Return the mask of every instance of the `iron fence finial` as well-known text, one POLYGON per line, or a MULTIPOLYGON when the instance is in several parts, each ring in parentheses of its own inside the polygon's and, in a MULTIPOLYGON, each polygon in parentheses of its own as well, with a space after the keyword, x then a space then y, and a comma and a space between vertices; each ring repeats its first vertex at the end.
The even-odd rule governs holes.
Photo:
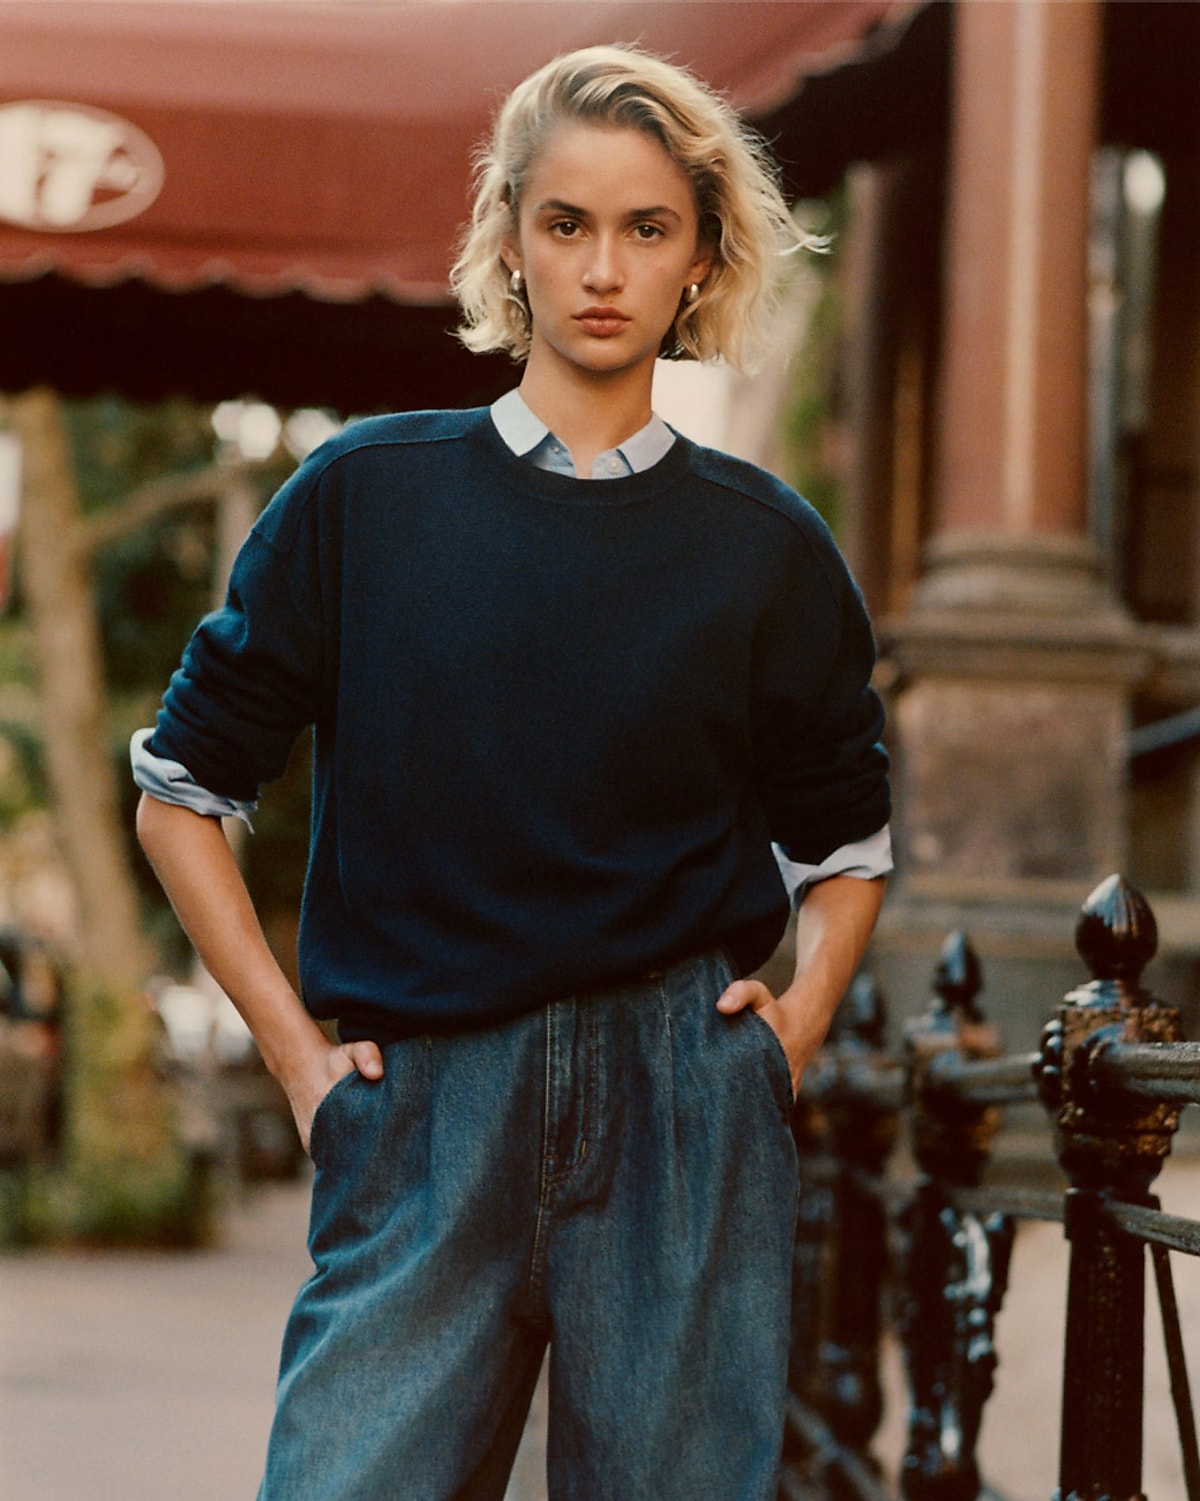
POLYGON ((1137 989, 1143 971, 1157 951, 1157 924, 1152 910, 1143 895, 1119 874, 1112 874, 1098 885, 1083 905, 1076 925, 1075 940, 1078 953, 1097 982, 1115 981, 1137 989))

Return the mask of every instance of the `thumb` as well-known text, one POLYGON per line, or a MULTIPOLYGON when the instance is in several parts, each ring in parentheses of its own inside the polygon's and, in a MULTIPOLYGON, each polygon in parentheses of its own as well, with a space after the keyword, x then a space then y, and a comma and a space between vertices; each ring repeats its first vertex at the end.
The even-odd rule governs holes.
POLYGON ((755 1010, 760 1010, 774 999, 767 987, 760 981, 743 979, 735 981, 722 993, 717 1002, 717 1009, 726 1014, 732 1014, 740 1011, 748 1006, 755 1010))
POLYGON ((345 1051, 361 1075, 366 1079, 375 1080, 382 1078, 384 1072, 383 1057, 378 1044, 373 1041, 365 1040, 346 1045, 345 1051))

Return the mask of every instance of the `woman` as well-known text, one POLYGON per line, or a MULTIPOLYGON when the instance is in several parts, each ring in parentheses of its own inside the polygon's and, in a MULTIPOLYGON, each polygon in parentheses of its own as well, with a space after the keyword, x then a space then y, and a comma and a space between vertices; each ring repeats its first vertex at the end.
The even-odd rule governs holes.
POLYGON ((236 564, 226 607, 199 626, 153 730, 134 738, 141 840, 202 959, 242 1012, 287 1095, 316 1168, 310 1242, 316 1272, 300 1293, 287 1331, 262 1501, 501 1498, 546 1344, 550 1344, 549 1494, 612 1501, 774 1498, 782 1433, 796 1171, 788 1121, 794 1091, 860 958, 882 898, 888 802, 869 626, 843 563, 815 513, 772 476, 677 437, 650 410, 658 355, 742 360, 769 316, 782 251, 797 238, 765 161, 722 101, 684 72, 633 49, 595 48, 557 59, 518 87, 499 114, 455 276, 468 346, 509 349, 525 365, 520 385, 489 410, 405 414, 357 423, 311 456, 259 519, 236 564), (305 724, 315 724, 314 831, 301 928, 302 1003, 268 951, 216 814, 246 812, 305 724), (789 885, 801 895, 796 979, 777 997, 749 976, 780 939, 789 885), (316 1023, 337 1020, 336 1046, 316 1023))

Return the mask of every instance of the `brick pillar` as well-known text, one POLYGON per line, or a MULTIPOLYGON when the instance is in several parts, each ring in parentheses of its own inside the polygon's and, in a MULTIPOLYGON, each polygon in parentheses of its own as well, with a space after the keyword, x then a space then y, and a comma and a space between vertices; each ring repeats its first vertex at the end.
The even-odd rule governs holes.
MULTIPOLYGON (((883 632, 898 680, 892 721, 898 752, 900 878, 891 905, 892 938, 966 919, 979 933, 1010 934, 1013 955, 1029 950, 1031 931, 1069 932, 1065 914, 1104 875, 1122 865, 1125 848, 1125 745, 1129 687, 1148 667, 1134 628, 1110 593, 1086 530, 1087 266, 1090 173, 1099 89, 1101 7, 1097 0, 1012 2, 959 4, 955 13, 955 87, 934 482, 934 523, 910 612, 883 632)), ((1045 1001, 1030 997, 1028 1026, 1016 1024, 1014 1043, 1031 1046, 1045 1001)))

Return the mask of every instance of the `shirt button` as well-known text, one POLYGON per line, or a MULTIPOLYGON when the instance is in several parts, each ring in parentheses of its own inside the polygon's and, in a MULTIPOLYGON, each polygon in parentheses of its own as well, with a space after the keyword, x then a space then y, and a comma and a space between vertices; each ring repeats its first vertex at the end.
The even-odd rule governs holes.
POLYGON ((617 475, 621 473, 622 465, 620 458, 615 454, 610 454, 605 461, 605 465, 607 472, 611 475, 617 475))

